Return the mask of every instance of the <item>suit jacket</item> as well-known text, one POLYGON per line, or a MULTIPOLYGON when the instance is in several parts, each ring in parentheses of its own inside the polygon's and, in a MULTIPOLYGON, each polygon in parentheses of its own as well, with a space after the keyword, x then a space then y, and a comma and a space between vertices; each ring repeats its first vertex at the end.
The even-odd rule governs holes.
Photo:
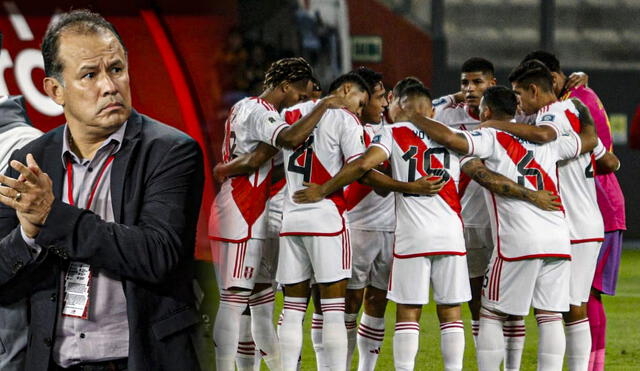
MULTIPOLYGON (((56 198, 46 221, 36 238, 36 243, 44 249, 36 256, 32 255, 21 236, 15 211, 0 204, 0 236, 5 236, 0 242, 0 303, 13 303, 25 297, 30 304, 30 323, 26 370, 46 370, 50 365, 58 312, 61 271, 69 261, 80 261, 118 274, 121 278, 127 302, 129 332, 129 370, 200 370, 193 334, 199 321, 192 287, 195 235, 204 181, 202 152, 194 140, 179 131, 133 111, 129 118, 121 149, 116 153, 111 172, 111 194, 116 223, 107 223, 91 212, 62 203, 63 177, 65 173, 61 158, 64 127, 59 127, 32 142, 12 156, 23 163, 27 153, 32 153, 42 169, 51 177, 56 198)), ((7 173, 14 178, 18 175, 12 168, 7 173)))

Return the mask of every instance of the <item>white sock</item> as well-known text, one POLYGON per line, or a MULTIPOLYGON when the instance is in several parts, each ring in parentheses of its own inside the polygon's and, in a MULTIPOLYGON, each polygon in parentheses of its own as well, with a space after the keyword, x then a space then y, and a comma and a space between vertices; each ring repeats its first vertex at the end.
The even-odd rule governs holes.
POLYGON ((239 331, 239 339, 236 357, 236 364, 238 371, 252 371, 255 359, 255 345, 251 333, 251 316, 247 314, 243 314, 241 317, 239 331))
POLYGON ((504 348, 503 325, 506 319, 507 315, 497 315, 481 307, 480 316, 477 349, 478 371, 496 371, 500 369, 500 365, 504 357, 504 348))
POLYGON ((441 341, 441 352, 443 359, 445 371, 462 371, 465 344, 464 329, 463 321, 459 321, 440 323, 441 341))
POLYGON ((589 322, 589 318, 565 324, 566 343, 566 354, 569 371, 580 371, 588 369, 592 343, 589 322))
POLYGON ((347 333, 347 339, 348 343, 347 348, 347 356, 346 369, 349 370, 351 369, 352 360, 356 345, 357 337, 357 319, 358 313, 345 313, 344 318, 345 325, 347 333))
POLYGON ((395 326, 395 331, 393 341, 393 352, 395 369, 398 371, 409 371, 414 369, 414 364, 419 345, 419 333, 420 325, 416 322, 397 322, 395 326))
POLYGON ((305 314, 307 306, 307 298, 285 296, 283 308, 283 322, 280 328, 280 344, 282 364, 284 370, 293 370, 297 369, 298 360, 300 356, 303 338, 302 329, 302 324, 305 314))
POLYGON ((477 344, 479 329, 480 323, 479 319, 478 321, 472 319, 471 322, 472 334, 474 343, 474 347, 477 349, 477 344))
POLYGON ((384 337, 385 325, 385 319, 370 316, 363 312, 358 329, 357 336, 357 341, 359 356, 358 371, 374 371, 384 337))
POLYGON ((505 358, 504 371, 520 370, 522 354, 524 347, 525 338, 526 332, 524 320, 517 320, 515 321, 506 321, 504 324, 503 331, 505 342, 505 358))
POLYGON ((331 370, 344 370, 347 359, 347 331, 345 325, 345 314, 344 310, 345 302, 345 297, 340 298, 321 299, 321 306, 323 314, 323 326, 322 335, 325 354, 331 370))
POLYGON ((566 343, 561 314, 558 313, 554 314, 537 314, 536 318, 539 330, 538 353, 538 371, 547 371, 562 370, 563 361, 566 343))
POLYGON ((276 328, 276 332, 279 338, 280 334, 280 330, 283 320, 283 316, 284 312, 282 310, 279 315, 277 324, 276 328))
POLYGON ((270 370, 281 370, 282 366, 277 334, 273 324, 273 315, 275 296, 274 290, 270 287, 266 289, 250 296, 249 301, 251 312, 252 324, 251 326, 253 339, 262 357, 270 370))
POLYGON ((214 325, 213 333, 216 355, 216 368, 220 371, 235 371, 235 361, 238 345, 241 317, 247 305, 250 292, 246 291, 235 292, 227 290, 221 290, 220 295, 220 302, 214 325))
POLYGON ((329 370, 329 365, 324 350, 322 334, 323 322, 323 315, 314 312, 312 316, 312 321, 311 336, 312 342, 316 357, 317 371, 324 371, 329 370))

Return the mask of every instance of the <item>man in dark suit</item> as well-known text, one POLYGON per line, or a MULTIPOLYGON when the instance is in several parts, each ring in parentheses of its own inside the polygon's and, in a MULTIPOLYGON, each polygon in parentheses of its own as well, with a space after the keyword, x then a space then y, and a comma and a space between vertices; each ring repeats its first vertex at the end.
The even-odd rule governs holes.
POLYGON ((55 102, 63 106, 67 123, 32 142, 14 154, 6 174, 0 176, 0 302, 6 304, 26 298, 31 308, 26 370, 199 370, 194 332, 199 322, 192 287, 195 232, 203 187, 203 163, 201 150, 193 139, 132 109, 125 47, 115 28, 99 15, 85 11, 74 11, 63 15, 47 31, 42 46, 46 76, 44 82, 46 92, 55 102))

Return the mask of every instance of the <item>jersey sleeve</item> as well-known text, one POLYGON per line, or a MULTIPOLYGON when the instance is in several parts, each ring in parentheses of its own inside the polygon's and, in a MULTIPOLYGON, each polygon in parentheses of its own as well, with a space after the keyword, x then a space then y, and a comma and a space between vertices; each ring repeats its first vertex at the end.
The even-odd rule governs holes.
POLYGON ((463 134, 467 139, 469 151, 463 158, 470 156, 485 159, 493 155, 495 147, 495 130, 489 128, 477 129, 479 130, 468 131, 454 130, 454 132, 463 134))
POLYGON ((391 157, 392 141, 393 141, 390 127, 383 127, 372 139, 370 146, 380 147, 386 154, 388 159, 391 157))
POLYGON ((605 155, 607 151, 602 142, 599 138, 598 138, 596 147, 594 148, 592 152, 593 152, 595 159, 595 160, 599 160, 601 158, 605 155))
POLYGON ((559 136, 555 141, 549 143, 549 145, 553 145, 557 152, 558 156, 560 160, 566 160, 575 158, 579 156, 581 151, 581 141, 579 136, 574 131, 570 131, 559 136))
POLYGON ((265 109, 256 110, 252 118, 251 131, 255 140, 264 142, 275 147, 276 145, 276 140, 279 133, 289 125, 282 119, 282 118, 278 112, 264 108, 265 109))
POLYGON ((437 115, 442 112, 445 108, 455 105, 455 99, 453 95, 447 95, 442 97, 432 100, 432 105, 435 111, 436 116, 437 115))
POLYGON ((535 122, 535 126, 550 126, 556 131, 557 137, 561 137, 562 129, 561 125, 558 121, 559 119, 556 113, 546 112, 545 113, 541 113, 536 117, 535 122))
POLYGON ((342 127, 343 129, 339 141, 344 158, 345 163, 351 162, 364 153, 365 149, 363 131, 363 127, 352 118, 350 116, 342 127))

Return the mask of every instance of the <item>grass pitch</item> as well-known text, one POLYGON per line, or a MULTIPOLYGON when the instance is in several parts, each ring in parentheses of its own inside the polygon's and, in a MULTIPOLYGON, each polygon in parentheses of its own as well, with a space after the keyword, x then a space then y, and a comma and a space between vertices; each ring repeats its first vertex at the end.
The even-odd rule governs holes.
MULTIPOLYGON (((604 303, 608 321, 607 332, 606 370, 640 370, 640 268, 640 250, 625 250, 623 253, 617 293, 614 297, 604 296, 604 303)), ((440 351, 439 325, 435 311, 435 304, 431 303, 424 308, 421 323, 420 346, 415 365, 417 370, 442 370, 443 366, 440 351)), ((386 315, 387 331, 377 364, 377 370, 393 370, 392 347, 392 338, 395 321, 395 303, 389 303, 386 315)), ((531 313, 526 319, 527 333, 521 371, 536 370, 537 329, 535 319, 531 313)), ((477 370, 476 359, 471 332, 469 311, 466 305, 463 309, 463 318, 465 325, 466 344, 464 362, 464 370, 477 370)), ((311 308, 309 308, 304 325, 304 339, 302 359, 302 370, 315 370, 315 356, 310 338, 311 308)), ((282 304, 282 296, 278 295, 275 312, 279 314, 282 304)), ((357 350, 353 362, 352 370, 357 370, 357 350)), ((263 371, 267 369, 263 364, 263 371)))

